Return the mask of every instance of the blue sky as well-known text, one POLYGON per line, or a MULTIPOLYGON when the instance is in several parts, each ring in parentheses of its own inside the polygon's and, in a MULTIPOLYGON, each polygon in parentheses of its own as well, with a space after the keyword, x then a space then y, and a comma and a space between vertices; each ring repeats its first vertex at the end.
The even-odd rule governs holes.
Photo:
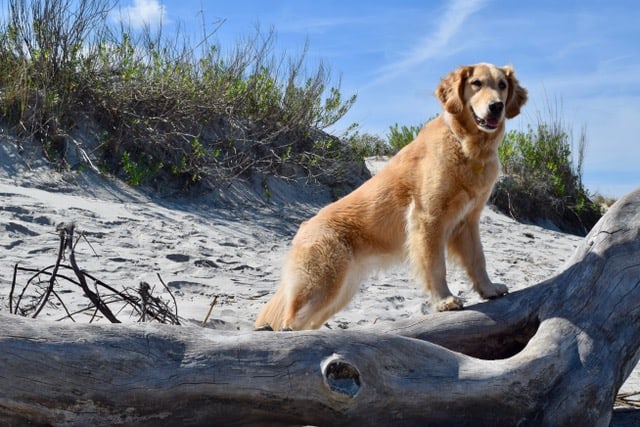
POLYGON ((254 34, 257 23, 264 31, 272 27, 277 31, 277 48, 296 54, 309 41, 309 63, 311 67, 321 61, 330 66, 334 77, 340 78, 344 95, 357 94, 358 100, 345 118, 332 130, 338 134, 353 122, 360 124, 362 132, 376 133, 384 137, 391 124, 417 125, 439 112, 440 107, 433 93, 441 77, 460 65, 484 62, 513 65, 520 81, 529 91, 529 101, 521 115, 510 122, 507 128, 525 130, 527 125, 547 116, 551 104, 578 140, 582 126, 586 128, 587 144, 583 181, 590 191, 618 197, 640 186, 640 5, 629 1, 561 0, 512 1, 486 0, 423 1, 297 0, 217 0, 120 0, 120 12, 130 15, 133 24, 155 24, 162 19, 164 32, 180 27, 194 30, 194 40, 201 34, 203 21, 212 28, 219 19, 226 20, 214 37, 223 47, 235 44, 241 37, 254 34))

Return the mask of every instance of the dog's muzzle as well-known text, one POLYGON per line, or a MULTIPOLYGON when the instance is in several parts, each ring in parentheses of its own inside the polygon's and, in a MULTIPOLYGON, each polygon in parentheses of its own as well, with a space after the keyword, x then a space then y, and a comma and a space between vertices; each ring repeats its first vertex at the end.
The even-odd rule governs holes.
POLYGON ((470 109, 472 113, 475 121, 478 126, 483 129, 490 131, 496 130, 499 125, 502 118, 502 112, 504 108, 504 103, 500 102, 495 102, 490 104, 488 108, 489 112, 485 118, 482 118, 477 115, 473 108, 470 109))

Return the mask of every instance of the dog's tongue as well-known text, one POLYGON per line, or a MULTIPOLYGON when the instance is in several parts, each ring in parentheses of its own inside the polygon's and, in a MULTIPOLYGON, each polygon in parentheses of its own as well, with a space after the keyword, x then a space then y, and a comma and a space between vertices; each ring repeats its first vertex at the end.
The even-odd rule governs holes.
POLYGON ((492 127, 497 127, 499 122, 498 119, 486 118, 488 119, 485 119, 486 124, 492 127))

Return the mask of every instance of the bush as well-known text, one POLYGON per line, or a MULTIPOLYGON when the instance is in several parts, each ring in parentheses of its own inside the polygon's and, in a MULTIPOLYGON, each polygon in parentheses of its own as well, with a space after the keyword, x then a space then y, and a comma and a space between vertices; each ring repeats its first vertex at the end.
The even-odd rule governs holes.
POLYGON ((422 128, 422 125, 410 126, 402 125, 401 127, 396 123, 389 127, 389 133, 387 134, 388 142, 389 146, 392 147, 393 151, 396 152, 403 148, 415 139, 422 128))
POLYGON ((393 150, 385 141, 384 139, 377 135, 368 133, 361 133, 356 131, 345 136, 345 142, 351 145, 354 151, 361 157, 386 156, 392 154, 393 150))
POLYGON ((340 82, 332 83, 329 69, 322 63, 310 72, 305 65, 306 49, 298 56, 278 56, 274 54, 275 33, 256 30, 256 34, 243 40, 223 55, 221 47, 208 42, 218 28, 203 28, 204 41, 194 46, 181 33, 167 38, 161 29, 136 31, 126 26, 110 27, 106 18, 113 5, 109 0, 10 0, 0 30, 0 111, 5 121, 15 128, 20 136, 38 141, 52 159, 56 157, 54 140, 69 133, 84 120, 97 123, 100 129, 99 151, 94 151, 103 169, 122 176, 132 184, 168 179, 187 187, 206 180, 211 183, 255 172, 279 173, 285 163, 296 163, 311 175, 320 173, 324 159, 333 162, 339 156, 353 156, 337 144, 318 148, 317 139, 327 137, 315 131, 325 129, 341 119, 355 101, 355 95, 345 98, 339 88, 340 82))
POLYGON ((586 142, 586 129, 582 129, 577 145, 577 155, 574 159, 574 142, 571 133, 560 119, 552 112, 551 119, 545 122, 539 118, 537 126, 529 126, 525 132, 514 130, 507 133, 498 149, 503 175, 497 182, 490 200, 498 209, 516 219, 535 222, 548 221, 556 225, 559 229, 576 234, 585 235, 601 216, 600 206, 592 201, 582 183, 582 167, 586 142))
POLYGON ((20 135, 33 137, 44 144, 59 132, 59 127, 69 121, 70 111, 83 108, 81 95, 91 82, 83 80, 80 70, 84 67, 83 46, 94 43, 92 35, 95 28, 99 28, 106 19, 109 7, 104 1, 82 1, 71 11, 71 0, 35 0, 31 2, 20 0, 8 0, 8 9, 0 28, 0 80, 2 115, 15 125, 20 135))

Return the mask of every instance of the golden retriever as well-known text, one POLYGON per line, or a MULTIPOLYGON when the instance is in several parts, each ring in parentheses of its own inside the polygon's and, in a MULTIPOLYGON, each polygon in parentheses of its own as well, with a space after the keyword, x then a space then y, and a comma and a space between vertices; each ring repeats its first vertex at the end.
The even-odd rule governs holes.
POLYGON ((295 330, 318 328, 334 314, 345 306, 355 294, 364 275, 383 266, 408 258, 414 274, 424 285, 431 296, 431 302, 438 311, 462 309, 462 300, 452 295, 446 283, 445 251, 457 257, 470 277, 474 289, 485 299, 503 296, 508 290, 505 285, 492 283, 488 277, 479 232, 479 218, 499 172, 498 146, 504 134, 505 119, 517 116, 527 99, 527 91, 519 85, 512 68, 482 63, 461 67, 442 79, 435 93, 443 106, 443 112, 425 125, 414 140, 395 155, 381 171, 348 195, 320 210, 317 215, 302 224, 292 242, 291 248, 284 262, 279 289, 257 316, 256 328, 295 330))

